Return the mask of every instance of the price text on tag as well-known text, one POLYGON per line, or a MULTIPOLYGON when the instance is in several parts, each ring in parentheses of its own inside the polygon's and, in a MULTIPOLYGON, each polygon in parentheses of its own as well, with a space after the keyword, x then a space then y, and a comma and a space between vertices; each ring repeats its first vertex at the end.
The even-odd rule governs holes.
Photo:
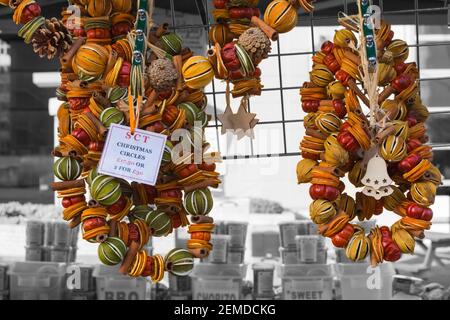
POLYGON ((109 129, 101 159, 99 163, 98 172, 104 174, 128 180, 155 186, 166 141, 165 135, 137 129, 132 135, 129 127, 116 124, 112 124, 109 129))

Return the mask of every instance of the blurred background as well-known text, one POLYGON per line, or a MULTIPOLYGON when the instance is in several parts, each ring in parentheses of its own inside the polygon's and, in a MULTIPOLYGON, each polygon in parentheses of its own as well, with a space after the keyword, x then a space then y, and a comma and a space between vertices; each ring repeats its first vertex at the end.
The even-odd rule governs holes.
MULTIPOLYGON (((263 90, 262 96, 251 98, 250 110, 257 113, 260 122, 255 129, 255 139, 244 138, 238 141, 233 137, 220 135, 220 125, 215 116, 225 110, 225 84, 217 80, 205 89, 208 99, 207 113, 213 115, 205 135, 213 150, 220 150, 224 160, 218 167, 223 183, 214 195, 215 205, 211 215, 226 225, 230 222, 248 222, 245 246, 245 261, 249 264, 260 260, 279 261, 283 246, 280 223, 307 218, 309 205, 308 186, 297 186, 295 167, 300 158, 298 146, 304 131, 302 120, 304 115, 300 105, 299 89, 303 82, 308 80, 312 62, 311 57, 325 40, 331 40, 337 25, 336 19, 338 11, 356 13, 356 5, 354 0, 321 0, 316 2, 314 14, 306 14, 300 9, 298 26, 291 32, 280 35, 280 40, 273 44, 270 57, 261 63, 263 90)), ((54 98, 59 79, 58 62, 39 59, 17 34, 18 27, 11 21, 11 9, 2 6, 0 13, 0 240, 0 261, 26 260, 26 221, 35 218, 56 221, 60 214, 59 206, 54 204, 54 195, 48 186, 53 180, 51 151, 55 142, 55 112, 59 104, 54 98)), ((450 133, 448 129, 450 117, 450 15, 447 0, 408 0, 386 1, 373 1, 381 7, 383 16, 391 25, 396 37, 409 43, 409 61, 415 61, 419 66, 421 98, 431 113, 427 126, 431 143, 435 148, 435 162, 446 179, 450 176, 450 133)), ((448 261, 450 241, 450 183, 446 180, 433 207, 434 215, 432 231, 436 233, 435 243, 425 241, 415 257, 407 257, 398 264, 397 272, 410 276, 419 276, 427 281, 439 283, 445 288, 450 286, 448 261), (424 253, 437 261, 423 263, 424 253)), ((208 29, 213 20, 210 12, 213 7, 212 0, 156 0, 154 19, 157 23, 169 22, 171 27, 196 54, 204 54, 208 47, 208 29)), ((96 246, 80 240, 76 245, 78 263, 97 263, 96 246)), ((40 0, 43 16, 59 16, 61 8, 68 3, 58 0, 40 0)), ((186 235, 182 233, 162 239, 155 239, 151 245, 157 252, 165 252, 186 235)), ((390 225, 396 220, 393 214, 383 214, 376 223, 390 225)), ((270 1, 260 0, 258 6, 262 13, 270 1)), ((242 278, 253 281, 254 274, 249 271, 242 278)), ((274 281, 280 285, 282 277, 278 275, 274 281)), ((233 109, 237 109, 238 101, 233 101, 233 109)), ((334 260, 337 256, 336 252, 329 252, 334 260)))

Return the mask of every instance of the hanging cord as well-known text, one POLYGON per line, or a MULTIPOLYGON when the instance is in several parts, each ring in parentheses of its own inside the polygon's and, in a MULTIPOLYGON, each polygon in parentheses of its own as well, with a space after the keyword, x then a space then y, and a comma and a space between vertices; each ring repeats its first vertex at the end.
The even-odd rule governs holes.
MULTIPOLYGON (((374 62, 370 63, 367 52, 367 42, 366 35, 364 31, 364 17, 361 8, 361 0, 358 0, 359 31, 360 41, 360 45, 357 49, 353 44, 353 49, 358 50, 361 60, 361 64, 359 68, 363 87, 367 93, 370 104, 369 122, 371 128, 375 129, 377 133, 380 126, 384 128, 384 121, 380 124, 377 120, 377 114, 379 114, 381 110, 378 104, 378 63, 374 62)), ((373 44, 375 52, 375 57, 377 56, 376 41, 376 33, 373 31, 373 44)))
POLYGON ((154 0, 138 0, 138 10, 135 25, 135 30, 131 32, 126 36, 132 48, 133 55, 131 72, 130 77, 130 84, 128 92, 128 100, 130 120, 130 132, 133 134, 138 125, 141 105, 145 89, 143 72, 146 64, 145 59, 145 55, 148 43, 148 35, 153 24, 154 0))

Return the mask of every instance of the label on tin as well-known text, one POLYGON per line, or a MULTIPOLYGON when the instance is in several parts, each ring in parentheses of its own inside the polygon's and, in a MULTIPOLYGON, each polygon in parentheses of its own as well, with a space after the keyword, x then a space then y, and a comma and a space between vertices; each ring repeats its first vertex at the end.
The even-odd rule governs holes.
POLYGON ((280 229, 281 235, 282 246, 285 247, 293 247, 296 245, 295 238, 297 236, 298 232, 298 226, 294 224, 284 224, 286 225, 282 225, 280 229))
POLYGON ((273 270, 255 270, 255 292, 257 296, 271 295, 273 292, 273 270))
POLYGON ((247 226, 243 224, 231 224, 229 225, 228 226, 228 235, 230 235, 231 236, 230 243, 231 246, 242 247, 246 246, 245 245, 246 228, 247 226))
POLYGON ((193 282, 194 287, 193 294, 193 300, 238 300, 240 297, 240 281, 231 279, 227 280, 197 279, 193 282))
POLYGON ((332 300, 332 290, 331 279, 316 278, 318 279, 299 280, 295 279, 285 279, 283 282, 283 300, 332 300))
POLYGON ((244 252, 242 251, 228 251, 228 253, 227 262, 230 264, 239 264, 243 263, 244 257, 244 252))
POLYGON ((310 238, 306 239, 301 239, 300 242, 300 262, 305 263, 317 262, 317 252, 318 246, 317 239, 313 239, 310 238))
POLYGON ((112 124, 109 129, 104 148, 99 164, 98 171, 99 173, 145 184, 155 185, 159 171, 160 165, 164 150, 167 137, 165 135, 138 129, 132 135, 129 127, 116 124, 112 124))

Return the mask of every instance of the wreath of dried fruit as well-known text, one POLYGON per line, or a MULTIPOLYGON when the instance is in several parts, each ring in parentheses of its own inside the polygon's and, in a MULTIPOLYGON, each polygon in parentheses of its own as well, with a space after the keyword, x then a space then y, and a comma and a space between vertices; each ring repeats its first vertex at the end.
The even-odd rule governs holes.
POLYGON ((240 129, 245 132, 254 128, 258 121, 256 114, 248 112, 248 100, 250 96, 261 95, 262 86, 261 79, 261 71, 258 66, 262 60, 267 58, 271 50, 271 41, 277 41, 279 33, 284 33, 293 29, 297 24, 298 17, 297 11, 300 6, 307 12, 313 11, 312 0, 275 0, 269 3, 265 11, 263 20, 259 18, 260 12, 256 6, 260 0, 214 0, 212 13, 217 23, 211 27, 209 34, 209 41, 214 47, 208 51, 208 58, 214 68, 215 77, 226 82, 227 107, 224 114, 217 116, 222 125, 222 135, 229 129, 238 134, 240 129), (234 114, 231 109, 229 99, 230 93, 233 98, 242 97, 242 101, 238 112, 234 114), (232 83, 233 89, 229 89, 228 83, 232 83))
MULTIPOLYGON (((305 135, 300 144, 302 159, 297 166, 298 183, 311 183, 309 193, 313 200, 310 206, 310 217, 318 226, 319 233, 330 238, 336 247, 345 248, 347 257, 353 261, 362 260, 369 256, 372 265, 387 261, 396 261, 405 253, 414 253, 415 238, 424 238, 424 231, 430 228, 433 213, 429 206, 433 204, 437 187, 441 182, 441 173, 431 162, 433 156, 431 147, 426 144, 428 140, 424 123, 429 115, 427 109, 422 103, 418 90, 418 71, 414 62, 406 63, 409 52, 407 42, 394 38, 394 33, 384 20, 374 32, 363 23, 362 14, 338 19, 345 28, 336 31, 333 40, 324 42, 320 51, 313 56, 313 67, 310 73, 310 82, 306 82, 300 90, 302 108, 307 114, 304 118, 305 135), (350 222, 356 218, 361 221, 371 219, 373 215, 380 215, 384 209, 395 212, 401 217, 392 227, 376 226, 367 235, 359 225, 350 222), (347 174, 349 180, 358 190, 354 199, 344 191, 346 185, 340 180, 347 174), (367 107, 370 113, 366 117, 367 107)), ((368 1, 358 1, 361 13, 365 11, 368 1)))
POLYGON ((221 156, 217 153, 207 153, 210 144, 203 140, 204 128, 211 117, 205 113, 206 99, 202 89, 213 79, 214 73, 211 65, 205 57, 194 55, 189 49, 184 47, 181 38, 167 29, 167 24, 154 28, 151 16, 153 0, 73 0, 70 7, 62 9, 62 19, 42 17, 39 4, 33 0, 0 0, 1 4, 14 9, 13 19, 16 24, 22 24, 19 34, 42 57, 61 59, 61 83, 56 93, 62 103, 57 112, 59 144, 52 153, 57 159, 52 169, 59 180, 51 185, 62 200, 63 217, 72 228, 81 224, 83 239, 98 244, 98 255, 101 262, 107 265, 121 265, 120 271, 133 277, 148 276, 154 281, 161 281, 166 271, 179 276, 186 275, 192 270, 195 258, 205 258, 212 249, 210 235, 214 227, 213 219, 208 216, 214 201, 209 187, 216 188, 220 182, 215 163, 221 156), (96 167, 101 157, 107 130, 112 123, 129 125, 132 131, 137 128, 168 135, 167 141, 156 186, 130 182, 98 173, 96 167), (203 156, 201 164, 172 162, 172 150, 178 142, 171 141, 171 133, 180 128, 191 130, 192 137, 189 141, 192 151, 200 149, 193 142, 199 139, 203 142, 200 148, 203 156), (176 228, 187 226, 191 237, 187 242, 187 249, 175 248, 164 257, 158 254, 149 255, 145 247, 151 237, 167 236, 176 228), (202 124, 202 128, 194 127, 196 120, 202 124), (88 186, 91 200, 86 198, 88 186))

